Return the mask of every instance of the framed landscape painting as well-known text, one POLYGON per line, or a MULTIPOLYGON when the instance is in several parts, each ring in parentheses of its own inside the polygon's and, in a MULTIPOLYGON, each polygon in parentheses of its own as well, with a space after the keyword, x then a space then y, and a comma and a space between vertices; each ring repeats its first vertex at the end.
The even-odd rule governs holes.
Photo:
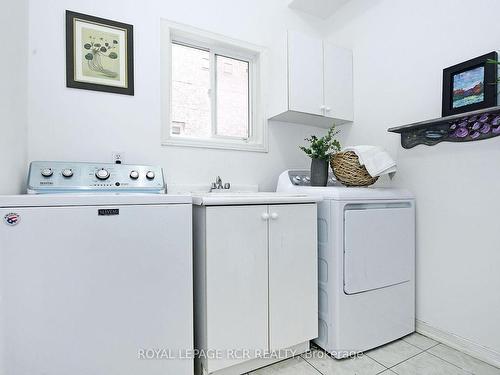
POLYGON ((67 87, 107 92, 130 95, 134 95, 133 39, 133 25, 117 22, 70 11, 66 11, 66 61, 67 87))
POLYGON ((497 64, 492 63, 488 63, 488 60, 497 60, 497 52, 490 53, 448 68, 444 69, 443 74, 443 94, 442 113, 443 117, 447 116, 497 106, 497 64))

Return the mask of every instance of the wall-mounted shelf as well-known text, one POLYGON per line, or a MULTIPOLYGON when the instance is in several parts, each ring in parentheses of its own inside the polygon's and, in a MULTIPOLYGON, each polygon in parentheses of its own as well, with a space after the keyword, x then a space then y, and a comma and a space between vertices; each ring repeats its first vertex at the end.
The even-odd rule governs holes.
POLYGON ((466 142, 492 138, 500 135, 500 106, 497 106, 488 108, 460 114, 429 120, 406 125, 402 126, 389 128, 388 131, 401 134, 401 144, 403 148, 408 149, 421 144, 432 146, 442 142, 466 142))

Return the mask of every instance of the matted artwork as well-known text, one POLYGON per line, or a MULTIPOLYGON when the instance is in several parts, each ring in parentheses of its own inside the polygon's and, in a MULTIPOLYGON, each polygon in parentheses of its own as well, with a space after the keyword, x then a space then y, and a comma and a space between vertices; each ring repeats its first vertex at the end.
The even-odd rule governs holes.
POLYGON ((130 95, 134 95, 133 40, 133 25, 117 22, 70 11, 66 11, 67 87, 109 92, 130 95))
POLYGON ((452 108, 458 108, 476 103, 480 103, 484 101, 485 69, 484 65, 455 74, 452 78, 453 83, 452 102, 452 108))

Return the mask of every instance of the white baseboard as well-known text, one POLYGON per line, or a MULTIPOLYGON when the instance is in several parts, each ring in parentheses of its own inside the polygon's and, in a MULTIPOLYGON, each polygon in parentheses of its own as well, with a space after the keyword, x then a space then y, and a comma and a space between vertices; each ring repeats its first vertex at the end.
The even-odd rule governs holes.
POLYGON ((500 353, 493 350, 456 335, 431 326, 423 321, 416 320, 416 331, 422 334, 469 355, 497 367, 500 367, 500 353))

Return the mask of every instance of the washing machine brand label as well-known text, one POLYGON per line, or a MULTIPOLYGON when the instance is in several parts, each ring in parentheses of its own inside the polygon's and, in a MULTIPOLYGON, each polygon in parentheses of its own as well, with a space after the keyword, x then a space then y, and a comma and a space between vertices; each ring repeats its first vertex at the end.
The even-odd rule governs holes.
POLYGON ((4 216, 4 221, 7 225, 12 226, 14 226, 18 224, 20 220, 20 216, 16 213, 9 213, 4 216))
POLYGON ((119 209, 98 209, 98 215, 101 216, 112 216, 119 215, 119 209))

